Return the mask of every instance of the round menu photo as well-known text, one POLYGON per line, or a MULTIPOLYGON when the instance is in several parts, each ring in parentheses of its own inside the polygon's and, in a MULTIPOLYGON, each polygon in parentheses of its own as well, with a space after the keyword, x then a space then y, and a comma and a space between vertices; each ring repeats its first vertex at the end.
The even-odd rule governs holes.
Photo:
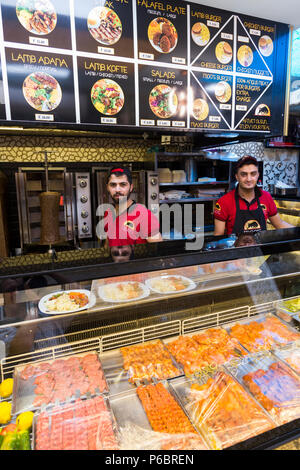
POLYGON ((266 57, 270 56, 272 54, 273 50, 273 42, 271 38, 269 36, 265 35, 260 38, 258 43, 259 49, 262 55, 266 57))
POLYGON ((157 117, 165 119, 169 118, 174 115, 177 111, 178 103, 178 99, 174 89, 167 85, 162 84, 154 87, 150 93, 149 98, 149 104, 152 111, 157 117))
POLYGON ((110 115, 115 115, 120 112, 124 105, 124 94, 122 89, 119 84, 114 81, 110 79, 101 79, 96 82, 93 86, 91 90, 91 100, 94 107, 102 114, 112 116, 110 115))
POLYGON ((193 25, 191 30, 192 38, 195 43, 200 46, 204 46, 209 42, 210 38, 210 33, 209 29, 204 23, 198 22, 193 25))
POLYGON ((118 42, 121 37, 122 33, 122 25, 121 21, 119 17, 112 9, 105 7, 98 6, 94 8, 90 11, 88 15, 87 22, 88 29, 93 38, 98 42, 105 45, 112 45, 118 42))
POLYGON ((29 105, 38 111, 49 112, 47 111, 52 111, 57 108, 61 101, 62 97, 62 93, 61 88, 58 82, 55 78, 48 74, 41 72, 34 72, 26 77, 23 83, 22 89, 24 97, 29 105))
POLYGON ((255 115, 258 116, 269 116, 271 115, 270 108, 265 104, 262 103, 258 105, 255 110, 255 115))
POLYGON ((228 64, 232 59, 232 49, 231 45, 227 42, 226 41, 222 41, 217 44, 217 45, 215 49, 215 53, 217 58, 220 63, 224 64, 228 64))
POLYGON ((198 98, 193 101, 193 103, 192 114, 196 120, 201 121, 205 120, 208 116, 209 112, 209 106, 207 102, 203 99, 202 98, 198 98))
POLYGON ((225 103, 229 101, 231 97, 231 87, 228 82, 223 81, 219 81, 215 88, 215 95, 218 101, 222 103, 225 103))
POLYGON ((148 29, 148 37, 151 44, 153 48, 157 51, 161 53, 168 53, 172 52, 175 48, 177 44, 178 39, 178 35, 175 26, 170 21, 165 18, 156 18, 150 22, 148 29))
POLYGON ((54 7, 52 3, 48 0, 18 0, 16 4, 16 14, 19 21, 25 29, 31 33, 42 35, 46 35, 50 33, 55 29, 57 22, 57 15, 54 7))
POLYGON ((253 60, 253 54, 252 50, 249 46, 245 45, 242 45, 238 50, 237 57, 240 64, 245 67, 249 67, 252 64, 253 60))

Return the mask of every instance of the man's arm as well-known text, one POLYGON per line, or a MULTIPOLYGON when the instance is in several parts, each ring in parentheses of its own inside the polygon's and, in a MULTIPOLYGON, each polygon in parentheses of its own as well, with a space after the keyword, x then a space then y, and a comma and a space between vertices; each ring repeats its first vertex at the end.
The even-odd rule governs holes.
POLYGON ((286 222, 281 219, 278 213, 277 214, 271 217, 269 217, 269 219, 271 223, 275 229, 288 228, 293 228, 294 226, 286 222))
POLYGON ((225 231, 226 222, 224 221, 219 220, 215 218, 214 221, 214 236, 219 236, 224 235, 225 231))

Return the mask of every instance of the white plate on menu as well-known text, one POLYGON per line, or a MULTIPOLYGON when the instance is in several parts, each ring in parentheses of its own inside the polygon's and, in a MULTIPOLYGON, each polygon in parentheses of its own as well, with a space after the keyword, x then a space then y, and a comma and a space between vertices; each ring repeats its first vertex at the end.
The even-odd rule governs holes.
POLYGON ((69 290, 64 290, 51 293, 44 296, 39 302, 38 307, 41 312, 45 314, 50 315, 65 314, 78 312, 87 309, 91 308, 95 305, 96 301, 96 296, 88 290, 82 289, 73 289, 69 290), (65 311, 53 310, 49 310, 46 305, 46 302, 54 296, 65 293, 80 293, 84 294, 88 297, 89 301, 85 306, 65 311))
POLYGON ((149 296, 150 290, 142 283, 135 281, 122 281, 120 282, 113 283, 101 285, 98 289, 98 294, 101 299, 106 302, 120 303, 123 302, 130 302, 143 299, 149 296), (129 291, 131 288, 133 296, 129 298, 122 298, 121 296, 125 290, 129 291), (120 292, 120 296, 118 299, 118 289, 120 292), (136 288, 136 294, 134 297, 134 291, 136 288), (114 294, 110 296, 110 293, 114 294))
POLYGON ((185 292, 192 290, 196 288, 196 286, 195 282, 188 278, 180 275, 164 275, 152 278, 146 280, 145 283, 153 292, 160 294, 171 294, 185 292), (171 289, 163 289, 168 286, 168 282, 172 282, 172 278, 175 278, 182 282, 186 287, 182 289, 175 290, 171 289), (160 282, 161 282, 161 284, 162 288, 160 289, 154 286, 153 285, 154 281, 155 283, 160 282))

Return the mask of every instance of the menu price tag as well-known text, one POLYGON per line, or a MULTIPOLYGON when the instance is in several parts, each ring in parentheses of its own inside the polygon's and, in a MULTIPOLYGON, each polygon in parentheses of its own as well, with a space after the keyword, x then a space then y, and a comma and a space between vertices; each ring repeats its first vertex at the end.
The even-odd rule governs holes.
POLYGON ((115 52, 113 48, 108 48, 99 46, 98 49, 98 53, 101 54, 105 54, 114 55, 115 52))
POLYGON ((170 121, 160 120, 158 120, 157 123, 158 127, 159 126, 169 127, 171 125, 170 121))
POLYGON ((221 122, 221 117, 219 116, 209 116, 209 121, 212 122, 221 122))
POLYGON ((149 53, 145 53, 141 52, 140 54, 139 52, 139 58, 141 59, 150 60, 154 60, 154 55, 149 53))
POLYGON ((117 119, 115 118, 113 118, 101 117, 101 123, 104 124, 115 124, 117 123, 117 119))
POLYGON ((247 111, 247 106, 243 105, 236 105, 236 110, 239 111, 247 111))
POLYGON ((220 23, 218 22, 208 20, 207 22, 207 26, 214 27, 214 28, 218 28, 220 27, 220 23))
POLYGON ((260 36, 261 36, 261 31, 259 30, 254 29, 250 29, 249 31, 251 35, 260 36))
POLYGON ((172 63, 175 64, 179 64, 184 65, 185 63, 185 59, 182 57, 172 57, 172 63))
POLYGON ((54 121, 54 116, 52 115, 39 114, 35 114, 35 120, 42 121, 54 121))
POLYGON ((175 127, 179 127, 184 128, 186 125, 185 121, 172 121, 172 126, 175 127))
POLYGON ((141 121, 140 121, 142 126, 153 126, 155 125, 155 121, 153 120, 145 119, 141 119, 141 121))
POLYGON ((245 43, 249 43, 249 37, 242 36, 238 36, 238 41, 241 42, 245 43))
POLYGON ((48 39, 34 37, 30 36, 29 39, 29 43, 33 45, 38 45, 49 46, 49 42, 48 39))

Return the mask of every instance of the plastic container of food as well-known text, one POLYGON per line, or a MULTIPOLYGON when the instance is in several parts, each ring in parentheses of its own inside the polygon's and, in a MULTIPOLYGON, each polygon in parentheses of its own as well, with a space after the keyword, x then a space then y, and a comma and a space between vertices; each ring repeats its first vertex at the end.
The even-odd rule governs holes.
POLYGON ((87 353, 63 357, 50 361, 31 363, 21 365, 15 368, 14 375, 14 386, 12 402, 12 413, 20 413, 24 411, 32 410, 51 405, 66 402, 76 398, 108 393, 108 385, 106 381, 101 363, 97 352, 92 351, 87 353))
POLYGON ((300 417, 300 403, 299 399, 300 393, 300 377, 285 363, 279 359, 269 351, 265 351, 247 356, 238 364, 233 365, 227 364, 226 367, 255 399, 256 399, 278 425, 291 421, 300 417))
POLYGON ((283 300, 277 303, 276 304, 276 315, 283 320, 289 323, 293 322, 294 316, 298 316, 300 312, 300 297, 295 298, 287 300, 283 300))
POLYGON ((173 379, 169 382, 170 388, 174 390, 181 404, 186 411, 192 422, 204 437, 212 449, 223 449, 255 436, 270 429, 274 428, 274 423, 265 411, 228 372, 222 368, 214 374, 208 374, 202 375, 201 379, 195 379, 179 378, 173 379))
POLYGON ((77 400, 66 404, 53 407, 35 414, 33 425, 33 441, 35 450, 118 450, 119 448, 117 437, 118 433, 116 423, 107 399, 101 396, 85 400, 77 400))

